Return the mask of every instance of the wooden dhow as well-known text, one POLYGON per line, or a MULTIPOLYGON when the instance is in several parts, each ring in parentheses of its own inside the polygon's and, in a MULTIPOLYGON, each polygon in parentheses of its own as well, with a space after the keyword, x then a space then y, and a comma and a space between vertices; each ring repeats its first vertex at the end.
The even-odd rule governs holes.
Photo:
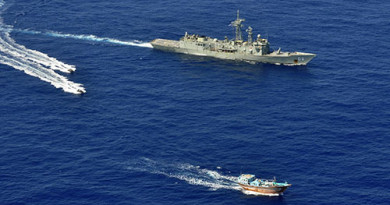
POLYGON ((245 190, 254 192, 265 195, 276 196, 281 195, 287 188, 291 186, 291 185, 286 182, 282 183, 278 183, 275 178, 271 180, 263 179, 256 178, 255 175, 249 174, 243 174, 239 176, 237 181, 240 186, 245 190))

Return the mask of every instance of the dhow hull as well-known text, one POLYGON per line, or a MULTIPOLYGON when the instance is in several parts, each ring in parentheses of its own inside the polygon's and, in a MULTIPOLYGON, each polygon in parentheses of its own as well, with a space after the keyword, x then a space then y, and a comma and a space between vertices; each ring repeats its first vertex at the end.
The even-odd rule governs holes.
POLYGON ((291 186, 292 185, 286 186, 277 186, 265 187, 253 186, 242 184, 239 183, 240 186, 245 190, 251 191, 266 195, 281 195, 287 188, 291 186))

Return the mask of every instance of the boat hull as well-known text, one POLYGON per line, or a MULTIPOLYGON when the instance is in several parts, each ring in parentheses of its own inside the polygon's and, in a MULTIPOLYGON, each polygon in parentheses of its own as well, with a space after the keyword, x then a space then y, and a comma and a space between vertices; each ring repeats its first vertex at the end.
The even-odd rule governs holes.
POLYGON ((284 186, 277 186, 263 187, 247 185, 239 183, 240 186, 245 190, 251 191, 267 195, 279 195, 283 193, 287 188, 291 186, 292 185, 284 186))
POLYGON ((299 52, 287 53, 289 52, 280 53, 276 53, 276 52, 265 55, 252 55, 244 53, 232 53, 220 52, 217 50, 213 51, 204 49, 200 47, 199 48, 189 47, 182 47, 179 41, 170 40, 162 39, 156 39, 151 42, 153 48, 165 51, 172 52, 187 54, 191 55, 204 56, 212 57, 222 59, 243 61, 267 63, 279 65, 306 65, 310 61, 316 56, 315 54, 299 52))

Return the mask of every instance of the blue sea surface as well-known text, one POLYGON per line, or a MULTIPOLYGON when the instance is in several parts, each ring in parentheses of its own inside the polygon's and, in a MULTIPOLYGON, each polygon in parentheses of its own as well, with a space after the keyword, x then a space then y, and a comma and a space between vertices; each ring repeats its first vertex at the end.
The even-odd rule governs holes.
POLYGON ((287 1, 255 0, 225 1, 201 0, 197 1, 85 0, 1 0, 0 44, 0 204, 95 204, 349 204, 390 204, 390 41, 390 1, 306 0, 287 1), (222 39, 226 36, 234 38, 234 29, 228 25, 235 17, 238 8, 246 26, 254 27, 253 32, 269 38, 273 49, 314 53, 318 55, 306 66, 293 67, 219 60, 211 58, 164 52, 150 48, 148 42, 156 38, 179 39, 185 32, 205 35, 222 39), (234 181, 240 173, 251 173, 263 178, 277 177, 282 182, 287 181, 293 185, 281 196, 259 196, 241 191, 234 181), (54 65, 64 68, 75 65, 75 73, 53 72, 54 65), (87 91, 84 95, 71 94, 82 87, 87 91))

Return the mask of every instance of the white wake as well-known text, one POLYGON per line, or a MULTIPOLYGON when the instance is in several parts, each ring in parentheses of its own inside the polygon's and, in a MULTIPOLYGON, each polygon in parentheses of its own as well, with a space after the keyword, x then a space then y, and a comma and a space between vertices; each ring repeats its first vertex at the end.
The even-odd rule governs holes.
POLYGON ((37 31, 26 29, 13 29, 14 32, 26 33, 27 34, 42 35, 60 38, 66 38, 82 40, 97 42, 104 43, 118 44, 119 45, 134 46, 150 48, 153 46, 149 43, 136 40, 127 41, 104 37, 98 37, 94 35, 90 35, 80 34, 79 35, 73 34, 68 34, 52 31, 37 31))
MULTIPOLYGON (((116 44, 128 46, 134 46, 152 48, 150 43, 135 40, 127 41, 103 37, 98 37, 94 35, 82 35, 68 34, 52 31, 37 31, 26 29, 18 29, 4 24, 0 17, 0 63, 5 64, 19 70, 23 71, 27 74, 38 78, 51 84, 57 88, 61 88, 66 92, 77 94, 85 93, 86 91, 82 84, 75 83, 69 80, 65 77, 55 72, 55 70, 67 73, 71 73, 75 71, 77 67, 62 62, 41 52, 35 50, 29 49, 24 46, 17 43, 10 37, 10 32, 16 32, 35 35, 41 35, 59 38, 66 38, 105 43, 116 44)), ((0 0, 0 15, 4 9, 5 0, 0 0)))
MULTIPOLYGON (((272 194, 262 193, 251 191, 245 190, 240 187, 237 182, 238 177, 226 175, 214 170, 211 170, 185 163, 164 163, 160 162, 147 158, 143 157, 143 158, 133 160, 128 164, 127 169, 134 171, 163 175, 170 178, 175 178, 186 182, 192 185, 197 185, 207 187, 209 188, 209 190, 215 191, 219 189, 225 189, 236 190, 240 191, 244 194, 248 195, 263 196, 279 196, 283 194, 272 194)), ((219 166, 217 169, 221 169, 219 166)))
MULTIPOLYGON (((67 73, 73 72, 76 70, 75 66, 66 64, 60 61, 41 52, 26 48, 25 46, 18 44, 11 38, 9 33, 12 29, 11 27, 3 23, 2 19, 0 19, 0 27, 2 28, 0 32, 0 63, 7 65, 19 70, 23 71, 27 74, 38 78, 44 81, 48 82, 57 88, 62 88, 66 92, 77 94, 81 94, 86 92, 82 84, 75 83, 69 80, 65 77, 53 71, 56 70, 67 73)), ((0 10, 2 10, 5 3, 3 0, 0 0, 0 10)))
POLYGON ((150 159, 146 158, 142 158, 131 163, 128 167, 129 170, 144 172, 155 174, 160 174, 171 178, 175 178, 186 182, 193 185, 198 185, 207 187, 212 190, 225 189, 237 190, 241 190, 240 186, 236 182, 238 177, 224 175, 216 171, 202 168, 201 167, 188 164, 170 164, 160 163, 150 159))

